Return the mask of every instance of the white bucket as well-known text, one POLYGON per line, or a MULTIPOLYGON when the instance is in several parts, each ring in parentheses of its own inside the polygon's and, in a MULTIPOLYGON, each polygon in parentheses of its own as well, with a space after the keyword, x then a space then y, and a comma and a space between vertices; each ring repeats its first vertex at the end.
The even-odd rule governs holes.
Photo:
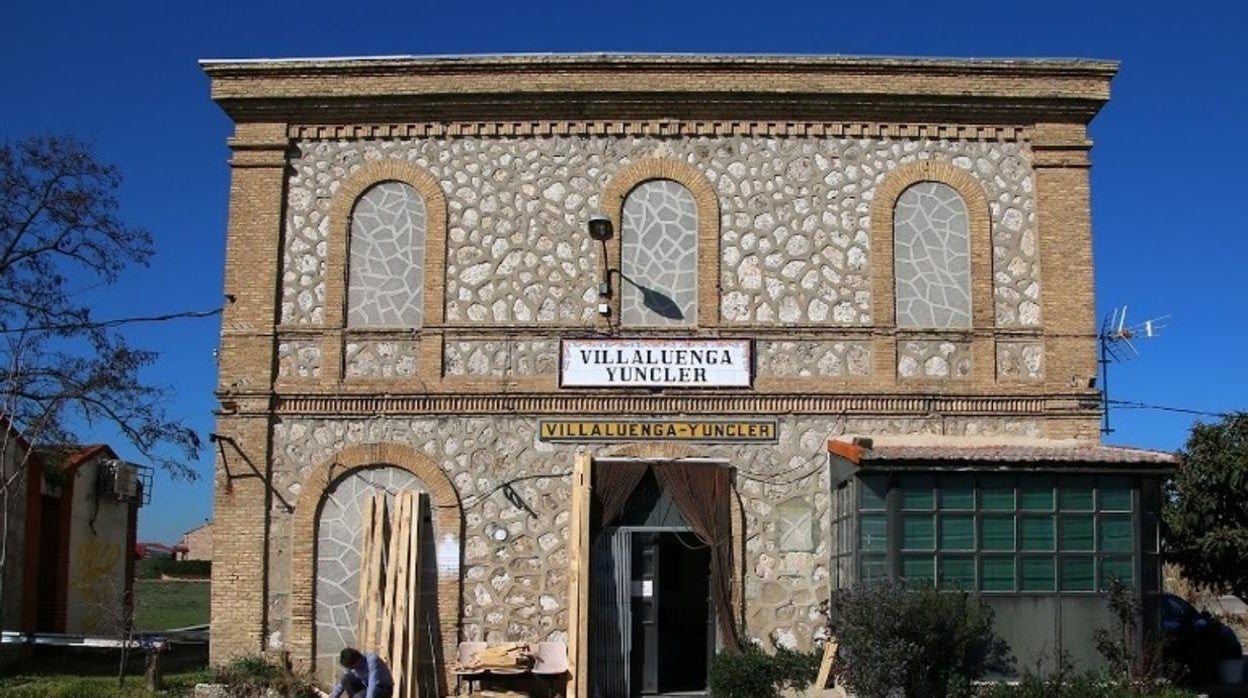
POLYGON ((1217 664, 1217 672, 1220 683, 1224 685, 1231 685, 1238 684, 1243 680, 1244 666, 1243 657, 1239 658, 1219 660, 1217 664))

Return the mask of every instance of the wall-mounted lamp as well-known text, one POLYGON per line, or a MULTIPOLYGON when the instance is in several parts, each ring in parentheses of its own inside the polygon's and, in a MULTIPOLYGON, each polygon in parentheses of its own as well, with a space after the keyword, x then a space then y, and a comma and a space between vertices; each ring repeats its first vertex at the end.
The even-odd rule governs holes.
POLYGON ((601 242, 602 273, 598 285, 598 293, 600 300, 598 307, 598 312, 603 315, 609 314, 609 306, 605 299, 609 298, 612 293, 608 263, 606 242, 613 236, 613 227, 610 218, 600 213, 590 215, 587 226, 591 239, 601 242))
POLYGON ((588 222, 588 231, 591 238, 604 243, 612 237, 613 233, 613 228, 611 220, 606 216, 600 213, 596 213, 591 215, 588 222))

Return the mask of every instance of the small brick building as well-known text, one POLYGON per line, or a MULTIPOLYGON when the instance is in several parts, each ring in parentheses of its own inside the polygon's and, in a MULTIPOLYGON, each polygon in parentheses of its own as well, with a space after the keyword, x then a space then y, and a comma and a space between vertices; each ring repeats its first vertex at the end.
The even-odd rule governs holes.
POLYGON ((1173 464, 1170 456, 1100 445, 1090 216, 1088 124, 1107 99, 1116 64, 1096 61, 590 55, 205 61, 214 99, 234 121, 224 317, 220 356, 211 655, 280 651, 328 679, 337 649, 354 641, 361 501, 377 491, 427 491, 431 512, 422 657, 440 675, 460 640, 566 640, 579 695, 700 689, 711 653, 749 638, 808 648, 824 622, 817 608, 833 589, 884 577, 980 592, 1015 617, 999 627, 1025 664, 1046 647, 1091 662, 1090 636, 1112 577, 1155 592, 1157 479, 1173 464))
POLYGON ((5 477, 14 479, 8 498, 6 561, 3 568, 4 598, 2 622, 4 631, 63 633, 112 638, 123 636, 131 620, 138 510, 151 483, 144 469, 121 461, 108 445, 33 447, 0 415, 1 438, 0 451, 5 477))

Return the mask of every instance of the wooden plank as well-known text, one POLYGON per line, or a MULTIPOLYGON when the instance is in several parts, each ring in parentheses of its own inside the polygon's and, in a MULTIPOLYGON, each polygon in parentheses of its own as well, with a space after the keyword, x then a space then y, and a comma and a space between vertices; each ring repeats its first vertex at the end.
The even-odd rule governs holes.
POLYGON ((360 611, 362 619, 360 635, 358 639, 359 649, 366 651, 372 650, 375 645, 375 636, 373 632, 371 616, 371 600, 375 597, 376 583, 375 577, 372 573, 372 563, 379 535, 377 528, 377 503, 376 498, 372 496, 371 516, 367 524, 369 532, 367 546, 362 552, 362 568, 361 575, 366 581, 365 593, 360 597, 360 611))
POLYGON ((404 522, 405 492, 400 492, 395 496, 393 532, 391 547, 392 553, 388 575, 388 583, 394 587, 394 598, 391 615, 393 627, 386 658, 391 670, 395 693, 400 694, 404 678, 401 662, 404 630, 401 611, 405 604, 403 581, 406 571, 406 561, 403 555, 406 527, 404 522))
POLYGON ((361 648, 366 646, 367 637, 366 633, 367 601, 370 591, 370 582, 368 573, 368 562, 372 544, 371 540, 373 528, 375 500, 370 497, 364 501, 361 519, 361 527, 360 566, 358 574, 358 586, 356 624, 356 646, 361 648))
POLYGON ((832 667, 835 657, 838 644, 834 638, 829 638, 824 644, 824 651, 818 674, 814 686, 815 689, 826 689, 831 678, 832 667))
POLYGON ((568 640, 570 673, 569 684, 572 698, 588 698, 588 620, 590 505, 592 478, 592 461, 588 454, 581 453, 576 455, 572 477, 571 517, 569 537, 568 618, 568 640))
POLYGON ((377 637, 380 620, 380 606, 382 563, 383 553, 386 543, 387 503, 384 495, 377 495, 374 510, 372 547, 369 552, 368 574, 370 581, 370 594, 361 601, 366 603, 366 636, 368 641, 367 650, 378 651, 377 637))
POLYGON ((389 660, 395 684, 395 693, 402 696, 410 677, 404 659, 406 655, 407 629, 407 620, 406 615, 408 600, 407 582, 411 500, 411 492, 400 492, 396 498, 395 554, 391 562, 395 572, 392 578, 395 589, 395 597, 393 617, 394 630, 389 660))
POLYGON ((397 587, 396 583, 398 551, 401 536, 400 527, 404 528, 399 512, 397 497, 391 507, 392 516, 387 517, 390 534, 386 548, 386 554, 382 564, 381 578, 383 582, 378 647, 379 656, 389 665, 395 664, 392 643, 395 621, 394 611, 396 603, 397 587))
POLYGON ((408 600, 407 622, 409 626, 411 638, 407 646, 406 664, 410 679, 408 686, 407 698, 416 698, 420 695, 418 667, 421 656, 419 649, 425 638, 421 631, 420 625, 422 602, 421 568, 422 563, 420 544, 425 513, 428 509, 427 493, 417 493, 412 500, 409 549, 408 600))

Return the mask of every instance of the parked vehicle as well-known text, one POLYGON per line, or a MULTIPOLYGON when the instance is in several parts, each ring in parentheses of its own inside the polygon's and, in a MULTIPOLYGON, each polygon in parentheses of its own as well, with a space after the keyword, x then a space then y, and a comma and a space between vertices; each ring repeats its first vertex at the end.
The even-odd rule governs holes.
POLYGON ((1219 661, 1239 658, 1243 656, 1242 646, 1234 630, 1214 617, 1208 611, 1199 611, 1187 601, 1175 595, 1166 593, 1161 596, 1161 625, 1165 638, 1165 651, 1168 658, 1186 670, 1185 680, 1189 683, 1211 683, 1217 681, 1217 666, 1219 661))

